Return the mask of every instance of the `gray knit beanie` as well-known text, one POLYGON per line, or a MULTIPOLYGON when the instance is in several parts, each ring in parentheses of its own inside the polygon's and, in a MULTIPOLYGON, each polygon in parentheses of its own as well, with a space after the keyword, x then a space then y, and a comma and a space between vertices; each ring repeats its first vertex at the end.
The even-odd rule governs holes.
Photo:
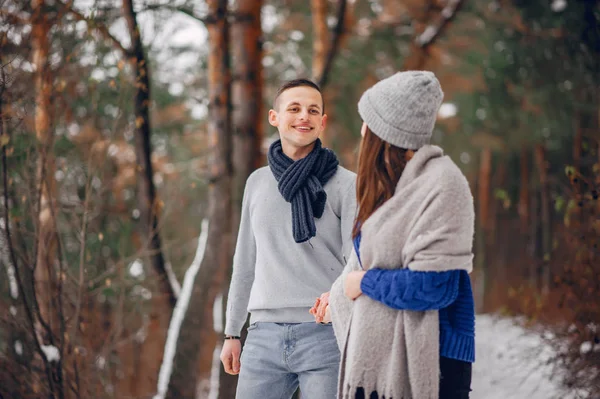
POLYGON ((429 143, 435 123, 438 110, 444 97, 439 82, 433 73, 428 71, 407 71, 397 73, 390 77, 380 81, 366 91, 359 100, 358 107, 359 114, 372 132, 385 141, 397 147, 415 150, 429 143))

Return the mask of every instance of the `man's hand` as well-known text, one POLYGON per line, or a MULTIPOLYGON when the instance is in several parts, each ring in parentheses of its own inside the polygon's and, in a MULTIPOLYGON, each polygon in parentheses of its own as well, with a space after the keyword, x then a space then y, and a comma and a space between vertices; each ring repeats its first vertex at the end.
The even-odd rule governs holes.
POLYGON ((354 300, 362 295, 362 291, 360 287, 362 279, 366 271, 351 271, 346 277, 344 284, 344 293, 349 299, 354 300))
POLYGON ((316 323, 326 323, 331 321, 329 315, 328 309, 329 301, 329 292, 327 292, 322 294, 319 298, 316 299, 314 306, 310 309, 310 313, 314 315, 316 323))
POLYGON ((220 357, 226 373, 233 375, 239 374, 240 368, 241 343, 239 339, 226 339, 224 342, 220 357))
POLYGON ((321 321, 319 322, 324 323, 331 323, 332 321, 330 313, 330 309, 329 305, 327 305, 324 310, 320 319, 321 321))

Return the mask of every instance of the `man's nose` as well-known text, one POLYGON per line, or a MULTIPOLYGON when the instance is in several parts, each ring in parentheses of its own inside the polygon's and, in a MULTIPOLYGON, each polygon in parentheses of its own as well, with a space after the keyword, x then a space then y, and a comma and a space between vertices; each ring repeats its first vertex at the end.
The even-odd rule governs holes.
POLYGON ((300 113, 300 119, 304 120, 308 120, 309 115, 308 110, 302 110, 300 113))

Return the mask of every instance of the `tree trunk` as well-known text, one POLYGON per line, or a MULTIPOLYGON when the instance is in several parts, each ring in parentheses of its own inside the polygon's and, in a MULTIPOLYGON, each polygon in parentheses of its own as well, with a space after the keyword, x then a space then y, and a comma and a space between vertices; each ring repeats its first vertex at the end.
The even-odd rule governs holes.
POLYGON ((541 280, 542 284, 542 292, 547 293, 549 289, 551 274, 549 261, 551 256, 552 250, 551 212, 550 203, 548 181, 548 167, 546 157, 546 151, 543 144, 538 144, 535 148, 535 157, 536 165, 539 175, 540 180, 541 224, 541 246, 543 265, 541 280))
POLYGON ((39 209, 36 265, 35 274, 35 288, 39 299, 41 316, 53 327, 55 318, 50 315, 56 312, 55 303, 53 299, 55 270, 53 270, 56 259, 55 212, 52 208, 56 188, 53 179, 55 165, 52 152, 53 136, 51 125, 52 77, 48 59, 50 47, 49 37, 50 23, 45 16, 43 8, 43 1, 33 1, 34 16, 32 22, 32 35, 33 63, 35 67, 35 91, 36 95, 35 120, 35 132, 40 148, 37 169, 37 179, 39 194, 39 209))
MULTIPOLYGON (((582 111, 578 110, 580 111, 576 111, 575 118, 575 134, 573 144, 573 165, 576 171, 579 172, 581 167, 581 160, 583 137, 583 129, 584 131, 583 122, 583 118, 582 111)), ((579 194, 579 191, 576 193, 579 194)))
POLYGON ((35 334, 41 340, 40 344, 53 345, 60 351, 61 360, 57 362, 48 362, 43 359, 49 371, 48 382, 52 397, 64 398, 63 363, 63 344, 64 322, 61 303, 62 269, 55 266, 60 263, 57 258, 56 205, 56 187, 54 183, 55 163, 52 151, 54 137, 52 129, 52 73, 49 63, 50 41, 49 35, 52 23, 42 0, 32 0, 32 35, 33 63, 35 70, 35 93, 36 98, 35 117, 35 132, 39 147, 36 175, 39 197, 39 206, 36 261, 34 275, 34 297, 39 311, 35 334))
MULTIPOLYGON (((573 142, 573 166, 575 170, 575 174, 574 178, 576 178, 581 175, 582 170, 581 169, 582 148, 583 140, 583 122, 584 116, 582 110, 577 110, 575 113, 575 134, 573 142)), ((572 180, 572 185, 574 192, 574 199, 577 201, 581 200, 582 194, 582 186, 581 179, 572 180)), ((576 211, 581 218, 581 208, 575 208, 575 213, 576 211)))
POLYGON ((327 32, 327 9, 326 0, 320 3, 316 0, 313 0, 313 12, 317 12, 317 17, 313 16, 315 27, 315 35, 313 45, 313 78, 317 83, 321 90, 323 91, 328 81, 330 73, 333 67, 333 62, 341 45, 347 25, 351 23, 351 13, 346 12, 347 8, 347 0, 338 0, 337 19, 336 25, 332 32, 331 39, 328 45, 327 32))
MULTIPOLYGON (((494 281, 504 288, 506 281, 506 252, 502 246, 506 241, 503 233, 505 225, 504 223, 498 223, 498 218, 502 221, 505 217, 499 217, 504 215, 506 211, 500 200, 493 198, 490 202, 489 237, 488 241, 493 245, 492 247, 494 254, 494 259, 489 262, 494 271, 494 281)), ((504 188, 507 186, 507 170, 506 163, 502 158, 498 162, 498 166, 494 174, 493 181, 493 187, 504 188)))
POLYGON ((518 214, 519 214, 521 230, 522 234, 527 234, 530 213, 529 204, 530 191, 529 170, 529 164, 528 147, 522 146, 520 153, 520 188, 519 193, 518 214))
POLYGON ((239 208, 241 204, 246 179, 252 172, 264 163, 264 159, 261 148, 263 140, 263 100, 262 33, 260 14, 263 0, 238 0, 236 14, 236 22, 231 26, 232 44, 232 50, 235 62, 233 74, 236 78, 232 81, 233 103, 232 123, 233 129, 233 159, 235 175, 233 194, 234 214, 238 213, 233 219, 233 227, 236 232, 239 221, 239 208))
POLYGON ((423 34, 428 25, 433 19, 434 14, 432 9, 433 5, 429 2, 424 2, 419 8, 418 12, 414 13, 413 19, 413 23, 417 32, 417 33, 410 43, 410 51, 407 57, 403 61, 403 66, 402 70, 420 70, 424 69, 428 56, 428 47, 434 42, 430 42, 423 46, 418 44, 418 37, 423 34))
POLYGON ((135 84, 136 88, 134 113, 135 119, 135 144, 138 167, 138 203, 140 213, 142 236, 148 249, 151 263, 158 276, 161 289, 173 308, 176 302, 176 296, 169 282, 158 229, 158 215, 161 206, 156 194, 156 189, 153 182, 153 169, 151 161, 151 124, 149 110, 151 98, 149 70, 142 43, 135 11, 133 7, 133 0, 123 0, 124 15, 131 39, 133 54, 132 62, 135 72, 135 84))
POLYGON ((491 149, 485 147, 481 152, 479 179, 478 192, 478 214, 481 228, 485 230, 489 230, 489 219, 490 197, 490 181, 491 177, 492 155, 491 149))
POLYGON ((322 75, 324 70, 328 48, 329 33, 327 25, 327 14, 328 9, 327 4, 327 0, 310 0, 311 8, 313 31, 313 45, 312 68, 312 78, 314 81, 318 81, 322 75))
MULTIPOLYGON (((235 78, 232 82, 233 103, 232 125, 234 134, 233 139, 233 165, 234 171, 232 187, 232 214, 231 250, 235 249, 236 233, 238 231, 243 193, 247 178, 253 171, 264 163, 261 148, 263 140, 263 99, 262 34, 262 29, 260 16, 263 0, 238 0, 236 12, 238 17, 231 27, 234 74, 235 78)), ((219 398, 234 398, 237 386, 237 376, 233 376, 226 373, 220 368, 219 398)), ((222 316, 224 321, 231 274, 231 261, 227 267, 223 288, 223 303, 222 316)))
POLYGON ((176 295, 169 281, 158 228, 159 223, 160 201, 157 196, 153 180, 154 173, 151 161, 152 150, 151 145, 151 124, 149 108, 151 101, 151 85, 148 64, 141 39, 138 23, 132 0, 123 0, 123 10, 131 40, 131 62, 134 70, 136 90, 134 104, 135 128, 135 144, 138 174, 137 185, 138 193, 137 197, 140 214, 140 232, 143 239, 143 248, 147 250, 147 256, 157 277, 157 291, 162 294, 153 296, 149 320, 147 338, 142 342, 131 342, 132 349, 138 357, 139 363, 130 379, 131 392, 135 397, 146 396, 154 392, 161 363, 169 320, 176 301, 176 295))
POLYGON ((421 70, 425 69, 426 63, 428 56, 428 48, 419 46, 415 43, 411 41, 410 47, 410 51, 408 56, 403 63, 402 71, 415 70, 421 70))
POLYGON ((174 373, 169 384, 168 398, 195 398, 198 381, 198 371, 199 359, 206 359, 209 365, 201 364, 201 369, 210 369, 216 338, 213 328, 212 305, 218 293, 222 291, 225 274, 231 263, 231 214, 232 160, 231 155, 232 143, 230 123, 231 119, 231 81, 229 55, 229 25, 227 19, 227 0, 212 0, 208 2, 210 11, 208 19, 209 47, 208 75, 210 104, 208 133, 211 150, 209 165, 209 208, 207 214, 210 219, 206 252, 194 284, 194 288, 189 307, 195 312, 188 312, 182 326, 180 337, 174 360, 174 373), (205 339, 210 339, 210 345, 201 344, 205 339))
POLYGON ((491 171, 492 153, 490 148, 485 148, 481 150, 480 159, 480 167, 478 179, 478 191, 477 198, 478 204, 477 213, 478 227, 475 239, 476 241, 476 268, 480 273, 480 292, 481 296, 478 302, 484 308, 479 310, 485 309, 487 300, 486 295, 489 291, 490 270, 487 264, 487 239, 489 220, 489 198, 491 171))
POLYGON ((540 242, 539 238, 540 222, 540 207, 539 192, 536 186, 535 189, 530 192, 530 209, 529 230, 528 251, 530 258, 529 262, 530 266, 528 272, 529 285, 534 288, 537 287, 538 279, 538 270, 540 255, 540 242))

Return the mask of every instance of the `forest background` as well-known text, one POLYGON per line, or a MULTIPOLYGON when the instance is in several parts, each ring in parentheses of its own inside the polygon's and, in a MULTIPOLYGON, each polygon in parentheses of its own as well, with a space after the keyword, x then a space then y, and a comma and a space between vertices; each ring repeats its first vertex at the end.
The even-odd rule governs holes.
POLYGON ((222 341, 223 317, 244 182, 251 171, 265 164, 265 149, 278 136, 265 120, 276 88, 287 79, 310 76, 322 86, 330 122, 322 139, 350 170, 356 167, 361 124, 355 106, 364 89, 399 70, 426 69, 437 73, 445 93, 433 139, 463 170, 470 182, 477 210, 473 281, 478 311, 522 315, 557 351, 553 358, 564 386, 590 398, 600 396, 600 202, 597 198, 600 184, 600 1, 592 0, 268 0, 147 1, 119 0, 0 0, 0 268, 0 398, 206 398, 234 398, 236 379, 219 369, 218 355, 222 341))

